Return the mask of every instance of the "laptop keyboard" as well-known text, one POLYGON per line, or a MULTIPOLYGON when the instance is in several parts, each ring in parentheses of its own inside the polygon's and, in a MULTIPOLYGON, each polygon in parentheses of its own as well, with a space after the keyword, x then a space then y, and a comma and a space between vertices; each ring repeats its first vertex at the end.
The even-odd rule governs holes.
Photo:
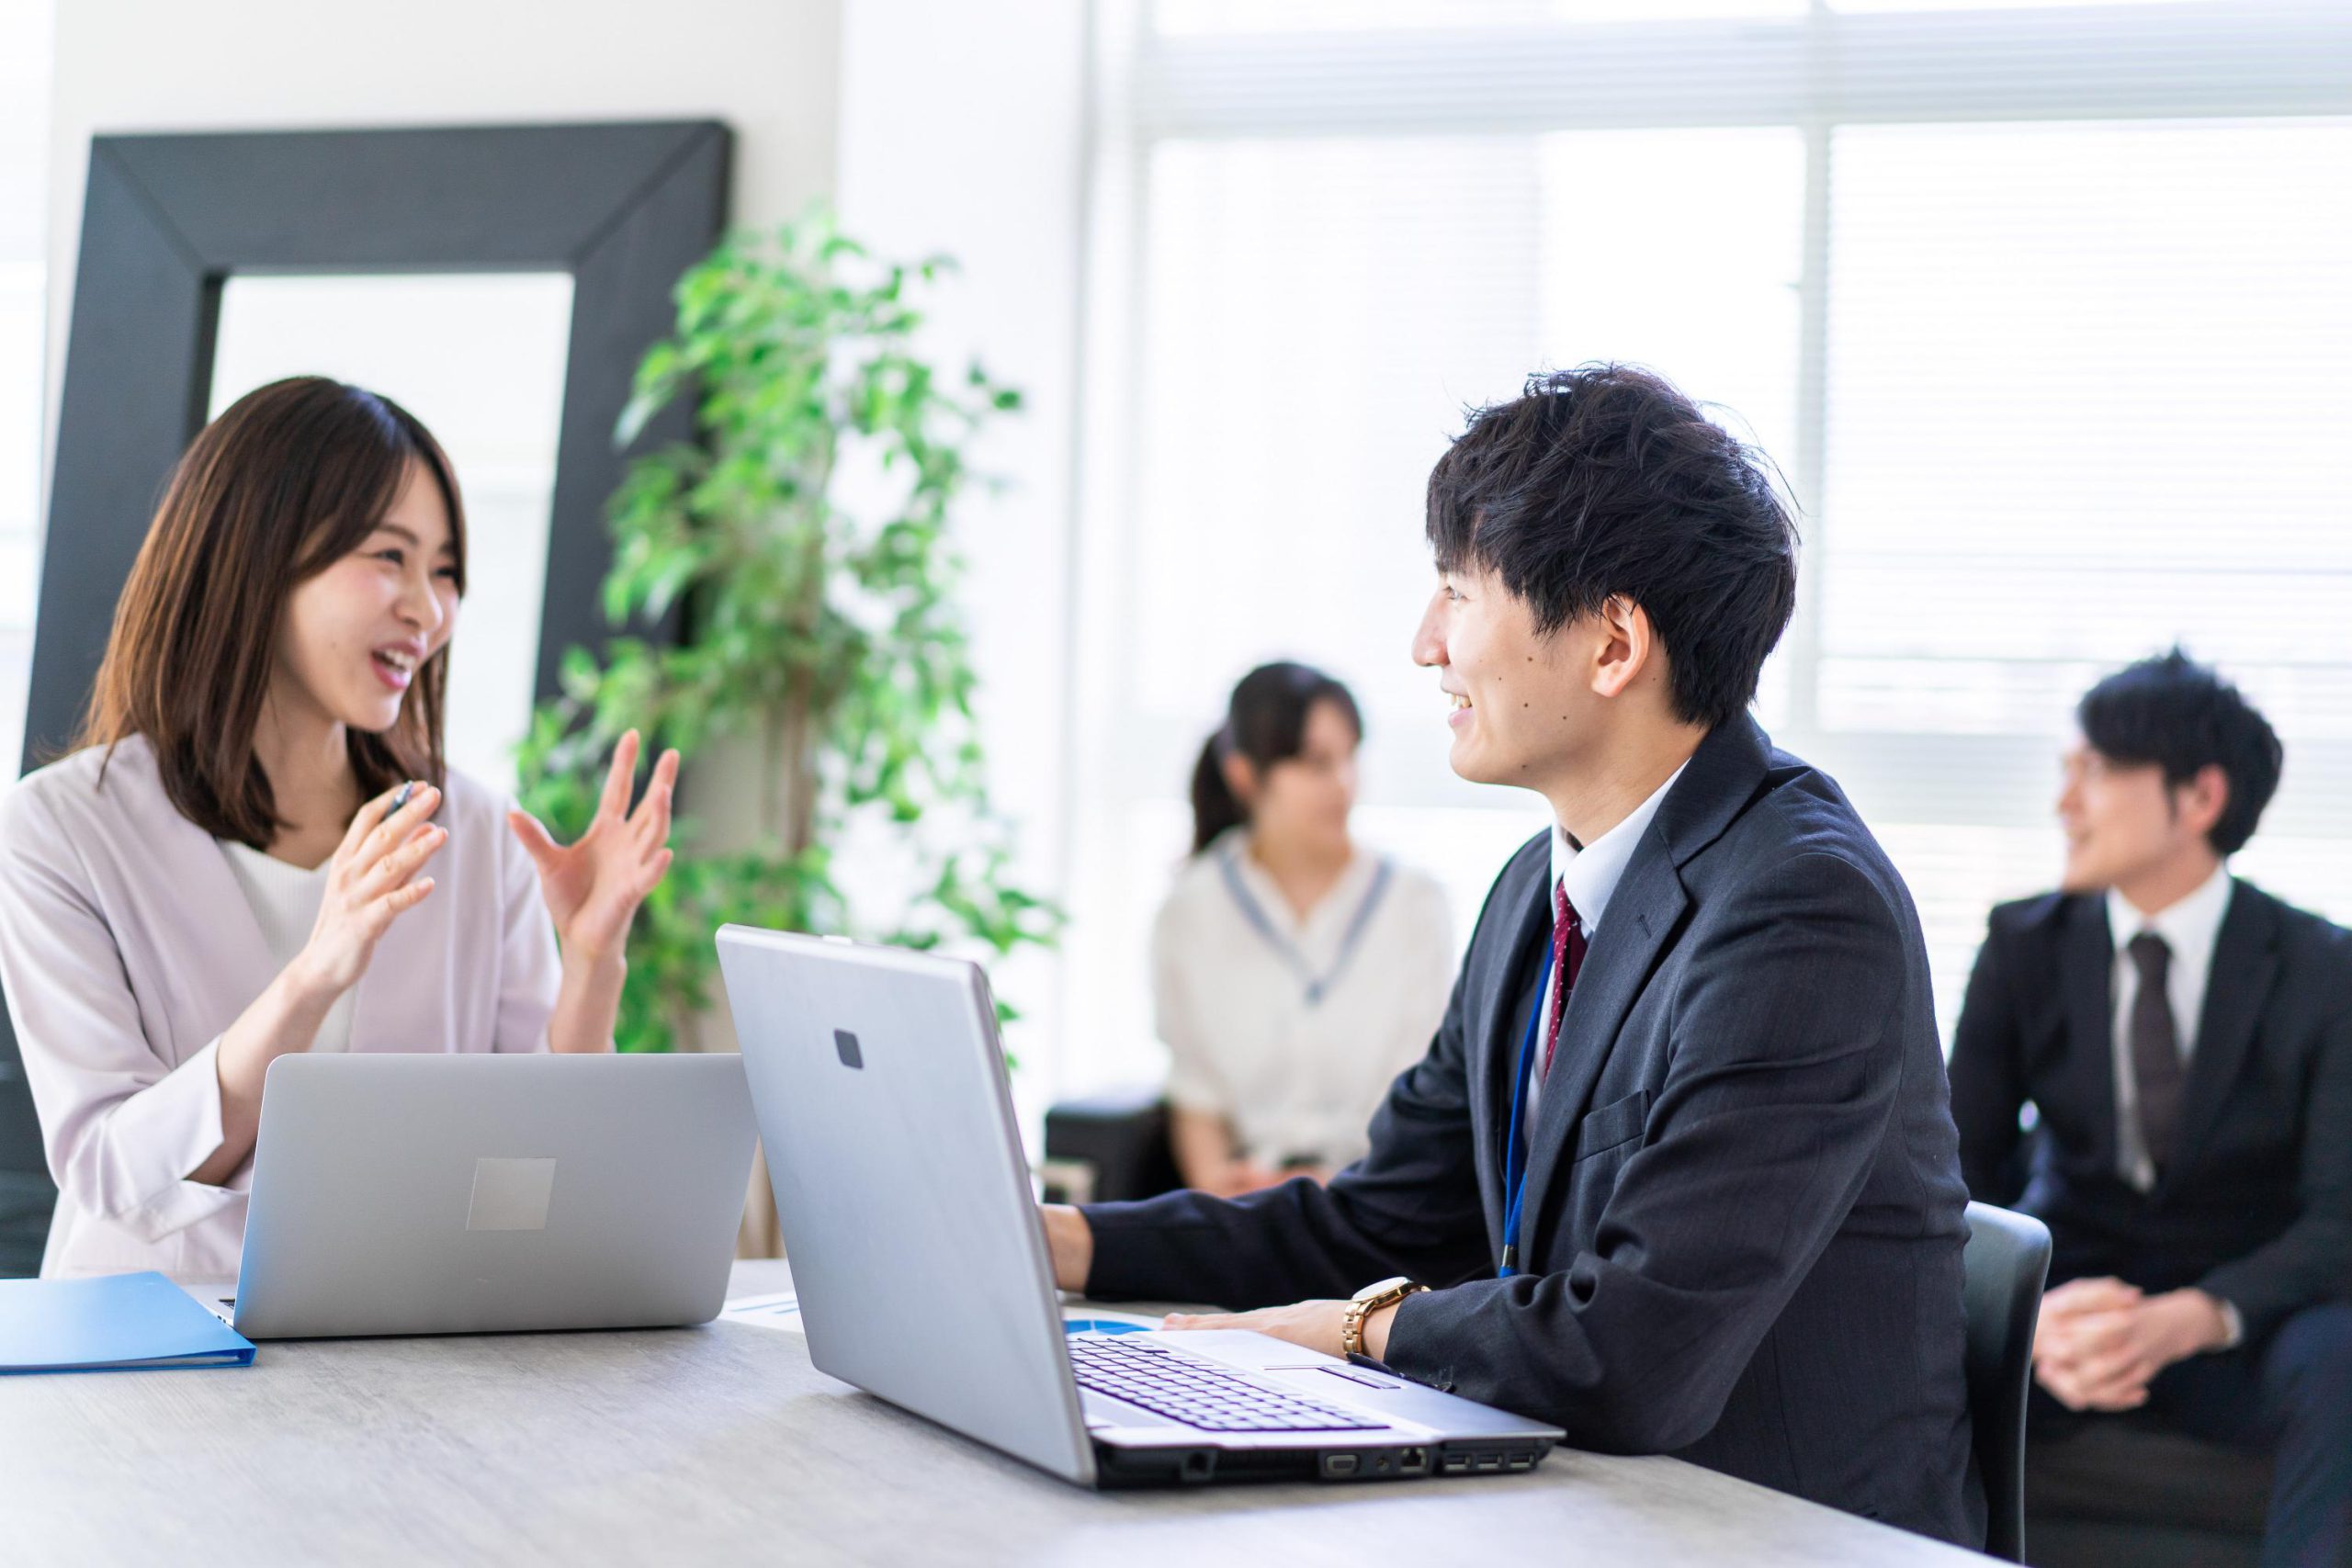
POLYGON ((1356 1417, 1333 1407, 1262 1386, 1236 1374, 1155 1345, 1135 1343, 1127 1337, 1072 1336, 1067 1343, 1079 1386, 1129 1403, 1170 1419, 1208 1431, 1248 1432, 1378 1430, 1387 1424, 1356 1417))

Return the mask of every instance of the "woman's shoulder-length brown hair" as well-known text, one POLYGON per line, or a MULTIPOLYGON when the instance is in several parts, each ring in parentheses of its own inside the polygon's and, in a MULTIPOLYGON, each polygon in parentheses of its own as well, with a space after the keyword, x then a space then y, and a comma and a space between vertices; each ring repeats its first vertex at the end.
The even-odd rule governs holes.
MULTIPOLYGON (((322 377, 281 379, 246 394, 201 431, 177 465, 123 590, 76 747, 113 746, 136 734, 150 743, 164 789, 181 814, 216 837, 266 849, 283 824, 253 745, 274 666, 277 633, 291 590, 358 547, 397 499, 413 461, 434 477, 448 511, 458 591, 464 591, 464 525, 458 487, 444 452, 423 424, 391 400, 322 377)), ((447 644, 420 668, 392 727, 380 733, 349 729, 347 746, 364 799, 413 777, 442 784, 447 644)))

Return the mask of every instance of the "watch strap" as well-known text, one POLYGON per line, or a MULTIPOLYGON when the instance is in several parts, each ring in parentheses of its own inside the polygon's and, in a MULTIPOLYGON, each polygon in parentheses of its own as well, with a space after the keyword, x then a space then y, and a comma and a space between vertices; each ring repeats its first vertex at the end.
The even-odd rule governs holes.
POLYGON ((1430 1287, 1415 1281, 1405 1280, 1372 1297, 1351 1300, 1343 1314, 1342 1349, 1344 1357, 1351 1360, 1359 1358, 1369 1359, 1363 1337, 1364 1325, 1372 1313, 1400 1303, 1410 1295, 1428 1291, 1430 1287))

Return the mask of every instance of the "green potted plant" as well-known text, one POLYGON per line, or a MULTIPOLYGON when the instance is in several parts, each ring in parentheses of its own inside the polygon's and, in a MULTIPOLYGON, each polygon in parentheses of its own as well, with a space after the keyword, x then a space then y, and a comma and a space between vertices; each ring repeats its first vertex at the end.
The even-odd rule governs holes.
POLYGON ((539 707, 517 755, 522 801, 561 837, 579 831, 593 814, 602 760, 627 728, 684 753, 688 770, 712 751, 757 780, 741 843, 714 847, 692 813, 681 823, 677 859, 633 926, 616 1041, 623 1050, 663 1050, 689 1043, 711 999, 716 928, 730 921, 1000 955, 1055 938, 1060 915, 1011 875, 1009 829, 989 806, 967 634, 954 599, 960 560, 949 536, 950 510, 974 479, 966 455, 976 432, 1021 400, 978 367, 944 377, 917 353, 915 294, 948 265, 939 257, 907 265, 876 262, 821 214, 775 233, 733 237, 679 282, 676 333, 644 356, 617 438, 631 441, 653 413, 683 395, 695 397, 697 439, 635 460, 610 504, 616 547, 604 604, 614 624, 683 616, 673 645, 618 637, 600 661, 581 649, 567 656, 560 697, 539 707))

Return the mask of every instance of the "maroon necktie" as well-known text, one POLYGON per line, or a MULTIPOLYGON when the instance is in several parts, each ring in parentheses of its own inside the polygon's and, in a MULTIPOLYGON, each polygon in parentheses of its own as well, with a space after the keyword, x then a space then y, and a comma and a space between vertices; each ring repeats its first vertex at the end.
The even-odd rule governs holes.
POLYGON ((1556 979, 1547 1022, 1541 1073, 1547 1077, 1554 1058, 1567 998, 1578 973, 1588 944, 1577 914, 1562 884, 1555 884, 1555 917, 1552 946, 1552 967, 1556 979))

